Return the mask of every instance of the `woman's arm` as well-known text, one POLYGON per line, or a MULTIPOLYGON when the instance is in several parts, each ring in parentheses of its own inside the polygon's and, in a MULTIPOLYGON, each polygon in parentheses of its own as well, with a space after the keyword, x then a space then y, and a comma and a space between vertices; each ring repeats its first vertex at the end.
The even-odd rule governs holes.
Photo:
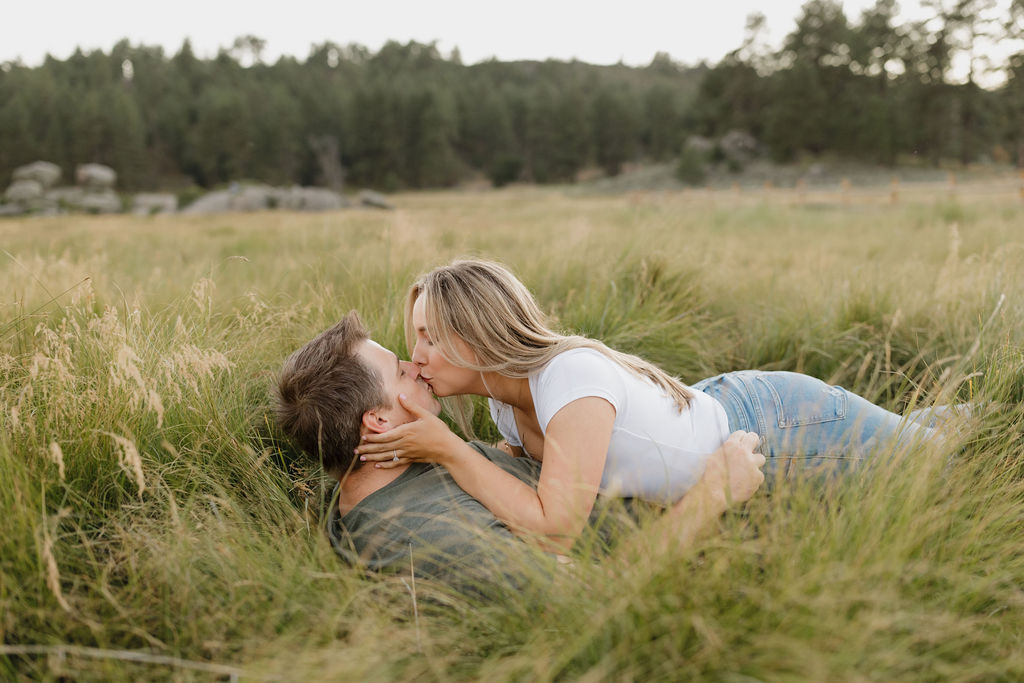
POLYGON ((451 432, 441 420, 416 406, 402 401, 402 405, 415 416, 416 420, 384 433, 366 436, 357 451, 363 460, 376 462, 379 467, 390 467, 396 454, 399 458, 397 464, 412 460, 434 462, 446 467, 460 487, 479 501, 519 536, 539 537, 542 546, 553 551, 566 551, 581 533, 596 499, 611 436, 615 410, 605 399, 586 397, 571 402, 559 410, 549 423, 546 431, 542 467, 536 490, 488 460, 451 432))

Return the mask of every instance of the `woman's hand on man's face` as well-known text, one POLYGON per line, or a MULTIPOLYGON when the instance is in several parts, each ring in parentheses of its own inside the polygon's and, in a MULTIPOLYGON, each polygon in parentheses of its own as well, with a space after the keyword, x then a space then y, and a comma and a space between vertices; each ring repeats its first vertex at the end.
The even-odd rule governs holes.
POLYGON ((415 418, 411 421, 384 432, 364 435, 355 452, 361 461, 373 463, 375 467, 387 469, 413 462, 431 462, 444 464, 446 459, 454 453, 463 440, 454 434, 442 420, 406 398, 403 393, 398 399, 402 406, 415 418))

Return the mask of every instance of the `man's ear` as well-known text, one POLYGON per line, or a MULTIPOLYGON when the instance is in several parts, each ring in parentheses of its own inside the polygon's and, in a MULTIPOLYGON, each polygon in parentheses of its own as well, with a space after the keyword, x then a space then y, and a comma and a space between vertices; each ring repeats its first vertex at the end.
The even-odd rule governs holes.
POLYGON ((382 433, 391 429, 391 423, 379 410, 375 409, 364 412, 362 419, 363 426, 369 431, 373 433, 382 433))

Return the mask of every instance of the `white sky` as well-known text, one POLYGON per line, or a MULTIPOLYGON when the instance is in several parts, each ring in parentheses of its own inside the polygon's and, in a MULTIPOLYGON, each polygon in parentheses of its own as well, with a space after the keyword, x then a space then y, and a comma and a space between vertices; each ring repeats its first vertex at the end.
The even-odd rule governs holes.
MULTIPOLYGON (((4 0, 0 20, 0 63, 18 59, 31 67, 39 64, 47 52, 63 60, 76 48, 109 50, 119 39, 126 38, 133 44, 162 45, 169 56, 176 52, 187 35, 199 57, 213 57, 219 47, 229 47, 236 37, 248 33, 267 40, 265 59, 271 62, 283 53, 305 59, 312 44, 329 40, 340 44, 359 43, 375 51, 388 40, 436 42, 443 55, 458 47, 464 63, 471 64, 493 56, 501 60, 530 59, 577 59, 596 64, 624 63, 635 66, 646 65, 659 50, 688 65, 705 58, 711 64, 741 44, 746 16, 756 10, 766 14, 771 45, 777 45, 792 28, 804 0, 633 0, 611 3, 606 0, 519 0, 501 3, 484 0, 289 0, 270 3, 265 1, 177 0, 155 2, 144 0, 4 0)), ((853 21, 875 0, 845 0, 846 15, 853 21)), ((900 5, 918 11, 918 0, 904 0, 900 5)))

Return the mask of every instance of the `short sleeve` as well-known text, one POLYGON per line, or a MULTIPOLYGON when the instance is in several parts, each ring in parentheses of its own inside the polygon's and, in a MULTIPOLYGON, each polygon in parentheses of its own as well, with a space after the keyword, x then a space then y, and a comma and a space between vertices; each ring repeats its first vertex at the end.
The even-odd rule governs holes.
POLYGON ((488 399, 491 416, 501 435, 508 444, 518 447, 522 447, 522 443, 516 427, 514 414, 512 406, 493 399, 488 399))
POLYGON ((561 408, 575 400, 586 397, 596 397, 605 399, 613 406, 617 415, 625 407, 626 387, 621 374, 626 371, 598 350, 589 349, 575 349, 561 354, 547 364, 537 375, 532 387, 534 403, 541 429, 546 432, 548 423, 561 408))

